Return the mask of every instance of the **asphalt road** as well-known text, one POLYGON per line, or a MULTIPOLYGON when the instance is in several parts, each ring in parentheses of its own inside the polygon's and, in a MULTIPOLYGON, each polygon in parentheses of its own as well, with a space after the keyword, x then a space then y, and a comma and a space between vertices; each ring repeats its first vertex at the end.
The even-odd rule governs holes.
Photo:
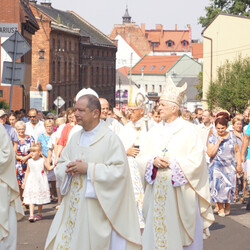
MULTIPOLYGON (((246 209, 246 204, 237 203, 231 205, 231 213, 229 216, 222 218, 216 215, 215 216, 216 221, 210 228, 211 237, 204 241, 204 250, 214 250, 218 249, 225 250, 250 250, 250 211, 246 209)), ((33 223, 28 222, 28 211, 25 212, 26 214, 25 218, 22 221, 18 222, 18 239, 17 250, 28 250, 43 249, 46 239, 49 228, 52 220, 56 211, 55 208, 55 204, 49 204, 44 206, 43 215, 43 220, 33 223)))

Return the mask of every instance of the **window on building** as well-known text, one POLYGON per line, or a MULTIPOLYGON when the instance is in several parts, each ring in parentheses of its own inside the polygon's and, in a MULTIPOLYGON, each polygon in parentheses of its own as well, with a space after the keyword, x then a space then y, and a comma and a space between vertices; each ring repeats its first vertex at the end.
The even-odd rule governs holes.
POLYGON ((67 80, 67 76, 68 78, 67 71, 67 62, 65 62, 64 65, 64 77, 65 83, 67 80))
POLYGON ((75 72, 74 73, 75 77, 75 81, 78 81, 78 68, 76 63, 75 65, 75 72))
MULTIPOLYGON (((68 93, 69 99, 71 100, 72 93, 71 92, 72 90, 71 85, 68 85, 68 93)), ((70 100, 69 103, 69 104, 71 108, 71 102, 70 100)))
MULTIPOLYGON (((64 92, 65 100, 69 99, 67 97, 67 85, 65 83, 64 88, 64 92)), ((65 108, 66 108, 66 107, 65 106, 65 108)))
POLYGON ((83 72, 84 70, 84 84, 83 85, 87 86, 88 72, 87 68, 85 65, 83 72))
POLYGON ((94 83, 94 74, 93 65, 91 68, 91 84, 93 87, 94 83))
POLYGON ((148 70, 151 71, 156 67, 154 65, 148 70))
POLYGON ((55 49, 55 39, 53 39, 52 42, 52 48, 55 49))
POLYGON ((69 63, 69 66, 68 77, 70 83, 72 79, 72 65, 70 61, 69 63))
POLYGON ((109 68, 107 66, 106 71, 106 84, 109 85, 109 68))
POLYGON ((166 66, 162 66, 160 69, 161 72, 165 67, 166 66))
POLYGON ((162 85, 159 85, 159 92, 162 93, 162 85))
POLYGON ((65 40, 64 43, 64 50, 67 51, 67 40, 65 40))
POLYGON ((71 51, 72 50, 71 45, 71 41, 69 41, 69 51, 71 51))
POLYGON ((155 92, 155 85, 152 85, 152 92, 155 92))
POLYGON ((146 66, 145 65, 140 68, 141 71, 145 69, 146 66))
POLYGON ((189 42, 185 40, 182 40, 181 43, 183 47, 185 47, 189 45, 189 42))
POLYGON ((169 40, 167 41, 166 42, 167 46, 170 47, 174 46, 175 43, 173 42, 175 41, 169 40))
POLYGON ((99 67, 97 67, 96 70, 96 86, 100 85, 99 84, 99 67))
POLYGON ((60 68, 60 60, 57 64, 57 82, 60 82, 61 78, 60 77, 60 71, 61 73, 60 68))
POLYGON ((148 91, 148 86, 149 85, 145 84, 145 88, 146 94, 148 91))
POLYGON ((152 42, 152 47, 158 47, 159 45, 159 43, 157 42, 152 42))
POLYGON ((52 65, 52 81, 55 81, 55 73, 56 71, 55 66, 55 62, 53 62, 52 65))
POLYGON ((104 72, 104 67, 102 67, 102 77, 101 82, 102 80, 102 85, 105 85, 104 72))
POLYGON ((59 50, 61 46, 60 43, 60 39, 58 37, 57 44, 57 49, 59 50))

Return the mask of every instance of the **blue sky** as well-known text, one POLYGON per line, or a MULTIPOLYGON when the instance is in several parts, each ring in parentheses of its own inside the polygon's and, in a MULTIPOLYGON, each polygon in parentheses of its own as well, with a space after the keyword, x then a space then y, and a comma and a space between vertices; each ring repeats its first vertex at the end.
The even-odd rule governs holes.
POLYGON ((198 25, 198 18, 205 15, 205 7, 209 4, 209 0, 154 0, 44 0, 47 1, 51 1, 52 7, 63 10, 72 10, 81 16, 104 33, 108 35, 112 30, 114 24, 122 24, 122 17, 125 12, 126 3, 128 6, 129 13, 133 21, 140 25, 142 23, 146 23, 146 29, 154 28, 156 24, 163 24, 164 29, 174 29, 176 23, 179 29, 185 29, 187 24, 191 24, 192 32, 192 39, 202 39, 201 33, 202 29, 201 25, 198 25))

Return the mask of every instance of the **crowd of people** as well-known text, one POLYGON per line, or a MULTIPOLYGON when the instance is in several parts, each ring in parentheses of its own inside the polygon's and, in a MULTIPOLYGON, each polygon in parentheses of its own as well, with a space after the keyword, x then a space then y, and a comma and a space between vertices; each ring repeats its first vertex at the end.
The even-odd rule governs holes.
POLYGON ((223 217, 230 214, 230 203, 238 202, 246 203, 250 189, 250 150, 248 150, 250 133, 250 109, 246 109, 243 114, 238 113, 233 115, 226 112, 217 112, 196 108, 193 113, 181 109, 182 99, 186 88, 173 87, 169 82, 169 91, 164 92, 152 111, 148 113, 142 102, 136 100, 138 94, 134 91, 124 111, 111 107, 106 99, 100 98, 97 93, 90 89, 84 89, 77 94, 75 105, 57 115, 53 113, 44 114, 33 108, 26 114, 24 109, 7 114, 4 110, 0 110, 0 121, 9 136, 15 156, 16 179, 22 204, 29 208, 29 221, 34 222, 42 219, 42 206, 52 201, 57 202, 56 208, 58 211, 50 229, 45 248, 51 249, 69 246, 76 250, 78 246, 85 246, 81 249, 140 249, 141 245, 146 249, 193 249, 202 249, 203 239, 209 236, 208 228, 214 221, 213 213, 223 217), (35 204, 39 211, 34 215, 35 204), (215 206, 213 212, 211 203, 215 206))

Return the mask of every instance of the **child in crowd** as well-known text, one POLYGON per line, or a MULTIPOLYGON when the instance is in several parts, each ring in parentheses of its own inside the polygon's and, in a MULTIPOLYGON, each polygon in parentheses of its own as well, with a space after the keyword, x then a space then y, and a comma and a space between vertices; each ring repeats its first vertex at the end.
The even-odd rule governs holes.
MULTIPOLYGON (((40 144, 32 144, 30 150, 32 158, 28 160, 27 169, 25 175, 24 181, 22 187, 24 190, 23 194, 24 200, 22 201, 26 204, 29 204, 29 209, 30 213, 29 220, 31 222, 37 221, 42 219, 42 205, 50 202, 50 192, 46 173, 44 169, 45 163, 43 158, 41 155, 41 148, 40 144), (34 219, 34 206, 36 203, 38 206, 38 213, 34 219)), ((53 169, 53 166, 45 166, 49 170, 53 169)))

